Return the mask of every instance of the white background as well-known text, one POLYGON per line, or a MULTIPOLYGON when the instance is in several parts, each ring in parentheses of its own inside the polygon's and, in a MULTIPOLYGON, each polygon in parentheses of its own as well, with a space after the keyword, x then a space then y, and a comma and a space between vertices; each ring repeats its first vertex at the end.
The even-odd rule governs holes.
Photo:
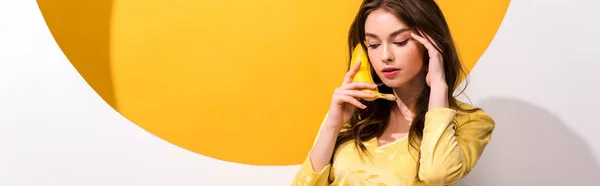
MULTIPOLYGON (((220 161, 193 153, 168 143, 146 132, 117 113, 94 92, 64 56, 49 31, 35 1, 31 0, 0 0, 0 186, 39 186, 44 185, 77 186, 100 185, 122 186, 245 185, 268 186, 290 185, 298 166, 276 167, 251 166, 220 161)), ((600 186, 600 103, 600 27, 598 23, 600 2, 591 0, 513 0, 494 40, 471 73, 467 94, 474 105, 481 107, 493 116, 498 124, 492 141, 474 172, 459 184, 465 186, 600 186)))

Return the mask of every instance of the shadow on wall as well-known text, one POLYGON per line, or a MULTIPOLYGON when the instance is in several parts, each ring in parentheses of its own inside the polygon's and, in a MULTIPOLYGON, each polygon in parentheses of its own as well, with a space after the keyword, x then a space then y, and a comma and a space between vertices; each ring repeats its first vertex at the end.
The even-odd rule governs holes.
POLYGON ((477 104, 494 118, 496 122, 496 128, 490 144, 473 172, 457 185, 462 186, 595 186, 600 185, 600 165, 585 141, 569 130, 565 123, 552 113, 525 101, 505 98, 489 98, 477 104))
POLYGON ((113 2, 112 0, 85 1, 75 0, 37 0, 38 5, 50 30, 58 45, 71 63, 83 77, 86 81, 108 104, 117 109, 116 97, 114 96, 113 83, 111 76, 110 53, 110 38, 113 2))

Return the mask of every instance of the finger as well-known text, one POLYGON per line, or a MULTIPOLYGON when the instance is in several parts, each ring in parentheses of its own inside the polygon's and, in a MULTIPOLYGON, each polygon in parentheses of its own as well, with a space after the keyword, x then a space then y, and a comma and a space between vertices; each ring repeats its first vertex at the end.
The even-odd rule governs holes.
POLYGON ((359 69, 362 62, 360 61, 358 61, 346 74, 343 83, 343 85, 350 83, 353 80, 354 76, 359 69))
POLYGON ((342 86, 343 89, 353 90, 366 89, 376 89, 378 86, 376 84, 363 82, 354 82, 342 86))
POLYGON ((435 48, 440 49, 438 45, 436 44, 438 43, 435 43, 431 36, 421 31, 418 32, 422 33, 420 34, 426 37, 427 38, 427 42, 428 40, 430 44, 431 43, 435 48))
MULTIPOLYGON (((428 51, 432 52, 433 51, 438 51, 436 45, 435 46, 428 40, 420 36, 413 32, 411 32, 411 37, 412 37, 416 40, 422 44, 426 47, 428 51)), ((430 37, 422 32, 420 31, 418 32, 425 37, 429 38, 432 42, 431 37, 430 37)))
POLYGON ((366 105, 363 104, 356 99, 352 97, 348 96, 341 96, 340 98, 343 102, 348 103, 352 105, 358 107, 356 108, 366 109, 366 105))
POLYGON ((356 98, 375 98, 376 96, 375 94, 369 93, 363 91, 355 90, 342 90, 337 93, 338 94, 344 96, 350 96, 356 98))
POLYGON ((436 45, 438 44, 434 42, 430 35, 420 30, 419 29, 419 33, 426 38, 427 43, 428 42, 437 49, 441 48, 440 47, 436 45))

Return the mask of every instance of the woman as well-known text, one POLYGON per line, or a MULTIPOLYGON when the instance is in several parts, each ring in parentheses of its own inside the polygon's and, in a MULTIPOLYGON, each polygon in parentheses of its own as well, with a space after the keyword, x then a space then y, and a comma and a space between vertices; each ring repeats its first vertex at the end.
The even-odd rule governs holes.
POLYGON ((391 186, 406 185, 453 185, 471 171, 491 138, 495 124, 492 118, 480 109, 454 99, 453 94, 462 68, 445 19, 437 4, 432 0, 364 0, 350 30, 348 42, 351 51, 358 43, 362 45, 369 57, 375 83, 382 84, 379 88, 381 92, 394 94, 397 98, 394 102, 381 99, 373 101, 363 101, 376 96, 360 90, 377 88, 377 84, 353 83, 352 79, 360 64, 350 68, 341 87, 336 89, 327 115, 322 124, 312 149, 293 181, 293 185, 387 185, 391 186))

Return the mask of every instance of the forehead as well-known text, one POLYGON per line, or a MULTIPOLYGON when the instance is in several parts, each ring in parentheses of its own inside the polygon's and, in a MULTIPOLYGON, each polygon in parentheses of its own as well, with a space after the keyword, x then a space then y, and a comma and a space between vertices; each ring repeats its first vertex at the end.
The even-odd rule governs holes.
POLYGON ((400 29, 407 28, 406 24, 400 20, 393 14, 383 9, 377 9, 369 14, 366 19, 365 26, 365 32, 381 36, 386 36, 391 33, 400 29))

